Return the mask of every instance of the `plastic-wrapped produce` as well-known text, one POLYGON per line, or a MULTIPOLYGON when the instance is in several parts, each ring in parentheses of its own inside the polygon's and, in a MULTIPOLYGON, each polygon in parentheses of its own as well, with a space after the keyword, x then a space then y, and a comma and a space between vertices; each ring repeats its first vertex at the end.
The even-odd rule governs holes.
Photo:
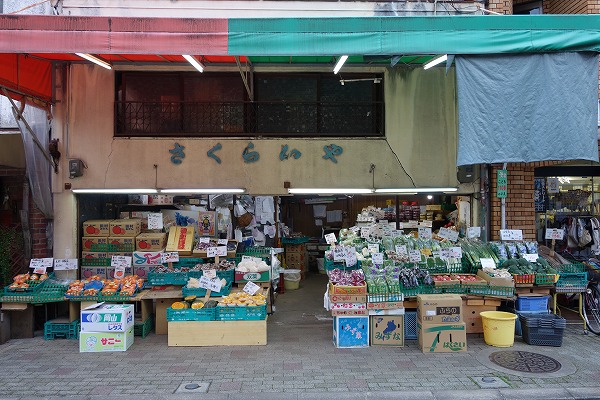
POLYGON ((382 244, 385 251, 386 250, 390 251, 395 250, 394 240, 393 238, 389 236, 385 236, 382 240, 382 244))
POLYGON ((538 243, 534 241, 530 242, 525 242, 525 244, 527 248, 527 254, 538 254, 538 243))
POLYGON ((524 254, 528 254, 528 251, 525 243, 523 242, 517 242, 515 244, 517 248, 517 253, 521 256, 524 254))

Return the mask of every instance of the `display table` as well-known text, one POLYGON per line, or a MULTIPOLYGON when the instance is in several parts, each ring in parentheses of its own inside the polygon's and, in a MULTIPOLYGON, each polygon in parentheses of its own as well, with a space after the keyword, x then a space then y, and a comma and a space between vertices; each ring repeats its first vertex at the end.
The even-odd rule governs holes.
POLYGON ((181 286, 171 286, 164 290, 147 290, 143 296, 143 301, 151 301, 156 300, 155 321, 155 333, 158 335, 163 335, 168 334, 168 329, 166 315, 166 311, 173 303, 182 299, 182 291, 181 286))
POLYGON ((168 322, 168 346, 212 346, 235 345, 267 345, 267 319, 263 320, 249 321, 192 321, 168 322))

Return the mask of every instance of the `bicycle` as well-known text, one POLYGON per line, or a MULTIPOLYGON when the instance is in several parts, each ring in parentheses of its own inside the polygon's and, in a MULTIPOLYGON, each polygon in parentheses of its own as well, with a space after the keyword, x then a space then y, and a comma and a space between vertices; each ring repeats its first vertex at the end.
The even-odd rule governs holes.
POLYGON ((585 292, 583 292, 583 300, 582 311, 588 330, 596 335, 600 335, 600 261, 593 258, 584 263, 587 267, 588 271, 588 283, 585 292))

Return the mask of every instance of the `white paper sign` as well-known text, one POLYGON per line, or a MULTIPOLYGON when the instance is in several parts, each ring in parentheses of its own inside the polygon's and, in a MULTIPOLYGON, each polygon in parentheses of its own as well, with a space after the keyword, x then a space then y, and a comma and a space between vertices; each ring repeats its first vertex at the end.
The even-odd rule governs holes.
POLYGON ((111 259, 111 267, 121 267, 121 265, 124 269, 126 267, 130 267, 132 264, 132 257, 126 256, 112 256, 111 259))
POLYGON ((149 213, 148 216, 148 229, 162 229, 164 225, 163 224, 163 217, 162 213, 149 213))
POLYGON ((404 233, 403 230, 392 230, 391 232, 391 236, 394 238, 401 236, 404 233))
POLYGON ((208 243, 210 242, 210 238, 208 237, 200 237, 198 241, 200 243, 208 243))
POLYGON ((526 260, 530 262, 536 262, 539 257, 539 255, 537 254, 524 254, 522 257, 526 260))
POLYGON ((255 293, 260 290, 261 287, 250 281, 248 282, 247 282, 243 289, 243 291, 251 295, 257 294, 255 293))
POLYGON ((167 253, 161 253, 161 257, 162 263, 167 263, 178 262, 179 260, 179 253, 177 252, 169 252, 167 253))
POLYGON ((429 227, 430 229, 433 225, 433 221, 427 220, 425 220, 421 222, 420 221, 419 226, 425 227, 429 227))
POLYGON ((448 229, 447 235, 447 239, 452 242, 456 242, 458 240, 459 236, 459 232, 454 230, 448 229))
POLYGON ((204 276, 202 276, 199 280, 199 286, 202 288, 216 292, 220 292, 221 290, 222 284, 220 280, 216 279, 210 279, 204 276))
POLYGON ((451 255, 452 253, 450 248, 442 248, 441 251, 441 258, 444 259, 452 258, 451 255))
POLYGON ((368 248, 369 252, 373 254, 374 253, 379 252, 379 244, 375 243, 376 244, 368 244, 368 248))
POLYGON ((432 237, 432 230, 431 228, 423 227, 419 227, 418 230, 418 234, 419 238, 426 239, 431 239, 432 237))
POLYGON ((116 266, 115 269, 114 278, 119 279, 121 279, 125 277, 125 266, 123 265, 119 265, 121 266, 116 266))
POLYGON ((401 255, 408 255, 407 249, 406 245, 395 245, 395 249, 396 253, 400 254, 401 255))
POLYGON ((418 226, 418 221, 414 220, 410 220, 408 223, 404 223, 404 228, 417 228, 418 226))
POLYGON ((555 240, 563 240, 564 236, 564 229, 556 228, 547 228, 545 236, 545 239, 550 240, 554 239, 555 240))
POLYGON ((357 264, 357 259, 356 252, 354 248, 350 247, 345 259, 347 267, 351 267, 357 264))
POLYGON ((501 228, 500 233, 501 240, 514 240, 518 241, 523 240, 522 230, 502 230, 501 228))
POLYGON ((451 257, 449 258, 458 258, 458 259, 462 258, 462 248, 458 246, 456 247, 450 247, 450 251, 451 257))
POLYGON ((225 246, 220 246, 216 247, 208 247, 207 250, 207 257, 226 256, 227 254, 227 247, 225 246))
POLYGON ((341 261, 345 260, 347 255, 347 251, 346 246, 337 246, 332 249, 333 253, 334 261, 341 261))
POLYGON ((227 245, 228 243, 228 239, 218 239, 217 242, 218 245, 227 245))
POLYGON ((258 263, 262 261, 262 259, 261 258, 249 256, 243 255, 241 259, 243 261, 252 261, 258 263))
POLYGON ((353 227, 349 228, 350 231, 356 234, 359 230, 360 232, 360 227, 356 226, 351 226, 353 227))
POLYGON ((325 239, 328 244, 332 244, 337 242, 337 240, 334 233, 328 233, 330 234, 325 234, 325 239))
POLYGON ((54 259, 52 258, 42 258, 40 259, 32 259, 31 258, 29 267, 33 269, 33 273, 40 274, 45 274, 48 268, 52 268, 54 259))
POLYGON ((209 279, 213 279, 216 278, 216 270, 212 269, 208 270, 203 270, 203 276, 209 279))
POLYGON ((420 262, 421 260, 421 254, 420 250, 410 250, 409 253, 409 260, 414 263, 416 262, 420 262))
POLYGON ((470 238, 477 238, 481 236, 481 227, 469 227, 467 231, 467 237, 470 238))
POLYGON ((434 251, 432 251, 432 255, 433 257, 437 257, 442 258, 442 252, 438 250, 434 251))
POLYGON ((554 178, 550 177, 548 178, 547 179, 547 192, 550 194, 554 194, 559 193, 560 190, 559 185, 559 179, 555 177, 554 178))
POLYGON ((372 256, 372 261, 374 264, 381 265, 383 264, 383 253, 373 253, 372 256))
POLYGON ((484 268, 489 268, 494 269, 496 268, 496 264, 493 258, 481 258, 480 261, 483 269, 484 268))
POLYGON ((77 270, 78 268, 78 259, 55 259, 54 262, 54 269, 55 271, 64 270, 77 270))

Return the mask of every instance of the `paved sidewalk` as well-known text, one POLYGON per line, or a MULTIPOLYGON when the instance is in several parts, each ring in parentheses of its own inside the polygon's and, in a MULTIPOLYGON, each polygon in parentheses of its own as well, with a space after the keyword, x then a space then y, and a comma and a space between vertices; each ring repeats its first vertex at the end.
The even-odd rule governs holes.
POLYGON ((277 298, 275 314, 268 318, 268 346, 198 347, 167 347, 167 336, 151 334, 143 339, 136 337, 134 345, 125 353, 78 353, 78 341, 62 339, 44 341, 42 335, 31 339, 12 340, 0 347, 0 398, 36 398, 43 397, 102 398, 151 396, 156 399, 275 399, 463 399, 469 397, 476 399, 545 399, 600 398, 600 336, 582 335, 582 324, 568 325, 561 348, 530 346, 517 337, 511 350, 520 350, 546 355, 558 360, 563 367, 556 374, 521 374, 498 367, 489 361, 489 354, 500 349, 487 346, 479 335, 468 335, 468 353, 438 354, 424 354, 419 351, 416 341, 407 341, 405 347, 371 347, 363 349, 336 349, 332 343, 332 321, 321 305, 326 282, 323 277, 311 276, 300 290, 287 292, 277 298), (208 393, 174 394, 181 383, 209 383, 208 393), (509 388, 483 389, 474 381, 478 377, 496 377, 509 388))

